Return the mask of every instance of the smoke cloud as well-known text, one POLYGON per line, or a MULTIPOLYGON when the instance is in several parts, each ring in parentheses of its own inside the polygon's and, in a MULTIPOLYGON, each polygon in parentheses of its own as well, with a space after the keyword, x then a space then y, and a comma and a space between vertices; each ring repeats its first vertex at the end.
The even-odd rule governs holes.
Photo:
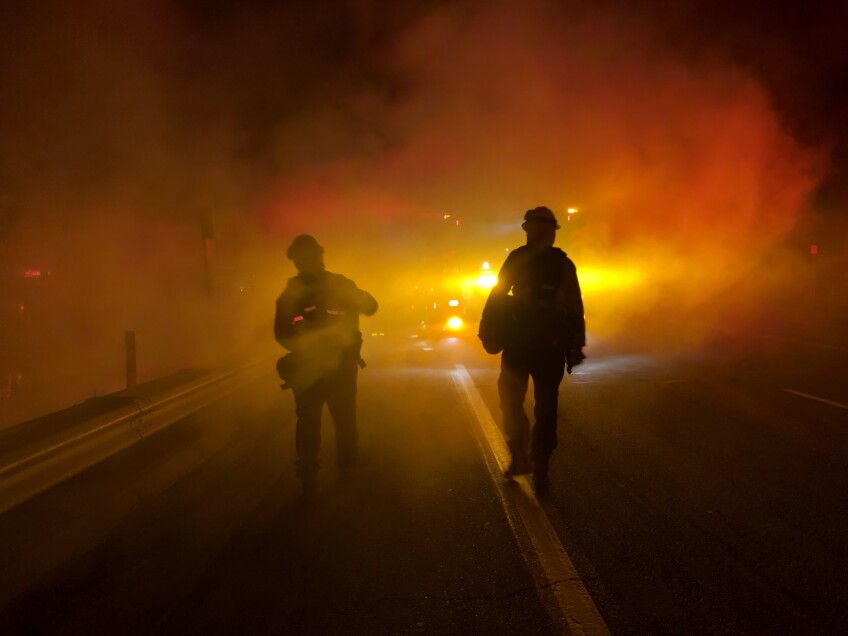
POLYGON ((3 7, 0 126, 4 147, 0 163, 0 244, 8 308, 14 304, 17 346, 4 346, 5 370, 24 368, 27 377, 51 377, 54 406, 121 386, 123 330, 137 329, 142 378, 211 361, 269 338, 274 299, 293 270, 283 251, 295 234, 308 231, 326 246, 328 267, 350 276, 380 299, 384 314, 402 306, 411 290, 453 270, 471 271, 485 259, 495 267, 524 239, 519 227, 524 210, 543 204, 555 210, 563 225, 558 242, 578 264, 592 336, 614 342, 695 344, 728 319, 760 304, 792 268, 779 251, 825 167, 826 153, 800 144, 789 135, 761 83, 726 59, 709 53, 685 59, 666 47, 651 27, 608 6, 541 1, 385 6, 378 2, 322 3, 322 7, 159 2, 51 2, 3 7), (20 282, 23 270, 40 271, 39 289, 20 282))
MULTIPOLYGON (((517 228, 525 208, 547 204, 565 220, 567 207, 578 209, 561 233, 560 242, 576 261, 582 276, 590 324, 598 335, 624 341, 656 335, 677 345, 699 341, 718 322, 727 321, 726 310, 754 306, 773 292, 772 281, 763 276, 762 259, 781 261, 773 253, 794 225, 823 170, 824 152, 799 145, 785 130, 762 84, 730 62, 708 54, 687 61, 660 46, 650 28, 606 11, 567 9, 550 2, 503 2, 467 9, 448 8, 428 14, 378 51, 384 73, 401 91, 379 93, 380 84, 358 91, 341 107, 315 111, 286 127, 304 132, 303 138, 283 133, 277 145, 309 145, 315 138, 344 144, 344 150, 302 165, 291 178, 284 179, 264 216, 269 226, 287 231, 311 223, 295 212, 308 209, 338 225, 354 219, 426 216, 427 211, 447 211, 475 224, 517 228), (667 320, 680 331, 669 338, 667 320)), ((523 242, 519 231, 494 240, 489 230, 463 236, 468 251, 496 262, 506 248, 523 242)))

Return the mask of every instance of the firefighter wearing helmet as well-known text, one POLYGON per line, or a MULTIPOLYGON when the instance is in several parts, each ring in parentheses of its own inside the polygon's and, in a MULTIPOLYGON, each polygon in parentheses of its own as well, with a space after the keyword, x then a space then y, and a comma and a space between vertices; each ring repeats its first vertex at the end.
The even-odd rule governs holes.
POLYGON ((358 369, 364 364, 360 356, 362 337, 359 327, 359 314, 371 316, 379 309, 376 300, 347 277, 324 270, 324 250, 312 236, 304 234, 295 238, 287 251, 287 257, 293 261, 298 273, 289 279, 284 291, 277 299, 274 330, 277 342, 291 352, 278 361, 278 372, 284 381, 283 388, 293 388, 296 408, 296 432, 297 474, 301 480, 305 499, 310 500, 317 494, 322 413, 325 403, 333 419, 336 432, 337 461, 340 476, 349 476, 355 466, 357 455, 356 395, 358 369))
POLYGON ((548 207, 536 207, 526 212, 522 226, 527 235, 526 244, 510 252, 484 307, 479 335, 488 353, 502 353, 498 390, 503 416, 504 429, 512 458, 505 477, 533 472, 533 482, 537 491, 547 490, 549 461, 557 444, 557 422, 558 390, 566 369, 568 373, 584 359, 585 327, 583 304, 575 266, 563 251, 553 246, 558 225, 553 213, 548 207), (535 406, 535 425, 532 430, 523 405, 531 376, 534 384, 535 406))

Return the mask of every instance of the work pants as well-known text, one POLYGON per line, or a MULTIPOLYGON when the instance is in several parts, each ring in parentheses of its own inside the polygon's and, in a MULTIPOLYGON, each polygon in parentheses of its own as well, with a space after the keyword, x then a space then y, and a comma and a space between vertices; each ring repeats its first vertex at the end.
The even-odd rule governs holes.
POLYGON ((302 477, 316 473, 320 464, 319 460, 321 443, 321 426, 323 406, 326 404, 333 419, 336 433, 337 460, 340 471, 347 472, 352 469, 356 460, 358 439, 356 419, 356 399, 358 366, 355 361, 346 361, 340 369, 332 374, 322 377, 308 387, 294 392, 297 419, 296 428, 296 446, 298 461, 298 475, 302 477))
POLYGON ((527 444, 531 440, 531 454, 536 461, 547 460, 557 446, 557 411, 559 386, 564 375, 565 363, 565 351, 553 349, 533 352, 505 350, 502 356, 498 388, 503 417, 504 431, 510 449, 514 452, 526 452, 527 444), (535 406, 534 411, 535 423, 530 440, 530 424, 524 406, 529 380, 532 376, 534 387, 535 406))

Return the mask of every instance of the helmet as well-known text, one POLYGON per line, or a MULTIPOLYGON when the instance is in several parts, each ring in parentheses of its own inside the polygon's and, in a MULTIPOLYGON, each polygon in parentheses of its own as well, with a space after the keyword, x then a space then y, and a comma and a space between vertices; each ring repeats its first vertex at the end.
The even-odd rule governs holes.
POLYGON ((305 256, 316 253, 321 254, 325 251, 313 236, 306 234, 301 234, 294 239, 287 250, 286 255, 290 260, 297 260, 305 256))
POLYGON ((543 206, 540 206, 529 210, 525 213, 522 228, 526 229, 527 223, 546 223, 554 225, 556 229, 560 229, 560 227, 556 220, 554 213, 548 208, 543 206))

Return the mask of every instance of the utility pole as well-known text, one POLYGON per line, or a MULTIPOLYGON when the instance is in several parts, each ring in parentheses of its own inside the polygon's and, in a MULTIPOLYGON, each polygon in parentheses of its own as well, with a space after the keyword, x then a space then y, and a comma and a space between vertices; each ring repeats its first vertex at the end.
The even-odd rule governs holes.
POLYGON ((136 339, 136 335, 135 331, 125 331, 125 351, 126 373, 126 392, 130 395, 134 395, 137 385, 137 362, 136 339))

